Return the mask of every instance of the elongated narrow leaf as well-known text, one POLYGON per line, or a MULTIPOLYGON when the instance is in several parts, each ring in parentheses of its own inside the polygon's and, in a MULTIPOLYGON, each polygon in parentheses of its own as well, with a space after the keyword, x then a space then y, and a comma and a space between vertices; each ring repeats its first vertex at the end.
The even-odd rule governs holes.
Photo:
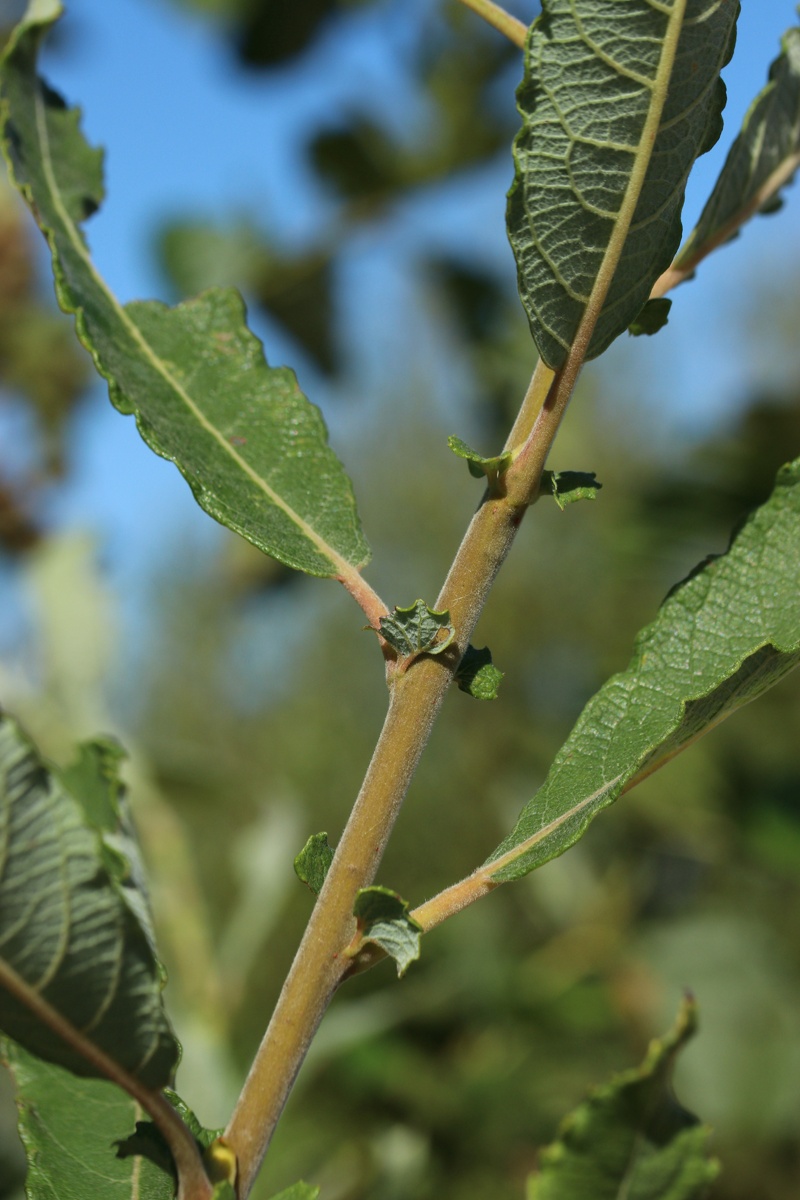
POLYGON ((742 129, 732 146, 718 180, 695 228, 678 256, 676 266, 683 267, 698 261, 710 249, 729 238, 746 218, 774 200, 781 187, 790 180, 800 164, 800 28, 795 27, 787 31, 782 40, 782 52, 770 67, 768 83, 756 98, 746 114, 742 129))
POLYGON ((800 662, 800 458, 780 471, 772 497, 748 518, 725 554, 708 560, 668 595, 654 622, 639 634, 628 670, 610 679, 588 703, 538 792, 523 811, 515 829, 488 860, 498 864, 492 878, 500 881, 518 878, 563 852, 582 835, 592 818, 632 784, 658 768, 725 717, 769 688, 800 662))
POLYGON ((2 69, 4 143, 14 181, 33 210, 52 250, 58 300, 65 310, 76 314, 79 333, 108 384, 112 401, 121 412, 135 414, 141 436, 155 452, 177 464, 200 504, 211 516, 288 565, 319 576, 337 576, 362 566, 370 556, 357 519, 351 484, 327 442, 327 433, 320 412, 301 394, 292 371, 267 366, 260 343, 246 327, 243 301, 233 289, 214 289, 171 310, 158 302, 119 306, 93 268, 78 224, 96 209, 102 198, 101 155, 87 145, 78 128, 78 111, 69 109, 35 74, 38 41, 61 11, 56 0, 38 0, 12 37, 2 69))
POLYGON ((79 1080, 59 1067, 42 1062, 7 1040, 0 1047, 0 1056, 8 1062, 16 1085, 20 1135, 28 1157, 27 1200, 173 1200, 175 1184, 170 1176, 140 1157, 115 1158, 115 1142, 126 1137, 143 1113, 136 1103, 114 1085, 97 1080, 79 1080))
POLYGON ((713 145, 720 132, 725 93, 718 74, 731 54, 739 0, 543 0, 542 13, 531 28, 525 55, 525 75, 517 97, 523 125, 515 143, 516 178, 509 195, 507 222, 518 269, 520 292, 541 357, 552 369, 561 368, 580 328, 583 342, 591 334, 587 357, 599 355, 638 316, 658 275, 668 266, 679 245, 685 183, 695 158, 713 145))
POLYGON ((111 803, 115 785, 109 787, 107 777, 88 782, 90 751, 65 778, 83 781, 93 798, 85 804, 45 762, 11 717, 0 715, 0 1028, 29 1050, 82 1076, 103 1074, 87 1057, 75 1032, 150 1087, 159 1089, 169 1081, 180 1051, 162 1006, 163 971, 156 959, 131 826, 122 807, 116 829, 111 829, 111 803), (108 789, 98 825, 87 814, 101 812, 95 801, 105 785, 108 789))
POLYGON ((701 1200, 718 1172, 718 1164, 708 1157, 706 1146, 710 1130, 679 1105, 671 1090, 671 1076, 676 1056, 695 1031, 696 1018, 693 1003, 685 1002, 673 1030, 663 1039, 652 1042, 642 1067, 620 1074, 605 1086, 597 1088, 563 1123, 558 1141, 542 1153, 540 1171, 529 1183, 528 1200, 628 1200, 701 1200))

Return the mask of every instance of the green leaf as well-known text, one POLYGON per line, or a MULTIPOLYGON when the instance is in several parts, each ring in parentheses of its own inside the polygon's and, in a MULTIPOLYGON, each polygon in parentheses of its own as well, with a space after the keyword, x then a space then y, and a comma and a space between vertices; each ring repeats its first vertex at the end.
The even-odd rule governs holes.
POLYGON ((638 316, 656 279, 669 264, 682 236, 680 215, 687 177, 696 157, 710 148, 719 136, 725 92, 718 73, 731 55, 738 4, 732 0, 675 0, 670 5, 644 0, 544 0, 540 17, 531 26, 525 56, 525 74, 517 96, 523 124, 515 142, 516 178, 509 194, 507 223, 518 269, 520 293, 539 352, 551 369, 561 368, 578 335, 589 359, 598 355, 638 316))
MULTIPOLYGON (((164 1093, 194 1137, 203 1152, 207 1171, 211 1180, 231 1178, 231 1174, 235 1169, 231 1153, 221 1140, 222 1129, 206 1129, 182 1098, 170 1088, 165 1088, 164 1093), (216 1170, 216 1149, 219 1144, 223 1145, 223 1171, 216 1170)), ((146 1159, 175 1179, 175 1167, 171 1152, 161 1130, 151 1120, 136 1120, 134 1132, 124 1139, 120 1139, 115 1143, 117 1157, 123 1159, 137 1156, 146 1159)))
POLYGON ((328 843, 327 831, 310 836, 302 851, 294 858, 294 870, 300 880, 307 885, 315 895, 319 894, 334 856, 334 851, 328 843))
POLYGON ((680 268, 690 267, 711 249, 733 236, 743 221, 756 212, 771 212, 781 205, 777 192, 793 177, 800 162, 800 27, 788 29, 782 40, 782 54, 771 64, 767 84, 754 100, 745 117, 742 129, 732 146, 717 182, 696 226, 680 251, 675 265, 680 268))
POLYGON ((527 1200, 621 1200, 701 1200, 718 1172, 718 1164, 708 1158, 706 1146, 710 1130, 679 1105, 671 1090, 671 1078, 676 1056, 697 1029, 694 1003, 685 1001, 673 1028, 665 1038, 652 1041, 642 1067, 619 1074, 610 1083, 598 1088, 562 1123, 558 1141, 540 1154, 541 1169, 529 1182, 527 1200))
POLYGON ((112 808, 102 813, 103 830, 90 825, 85 814, 96 801, 80 800, 66 785, 65 780, 89 779, 90 790, 101 788, 83 757, 83 764, 61 774, 47 765, 10 716, 0 716, 0 1028, 29 1050, 80 1075, 103 1075, 98 1065, 86 1059, 87 1042, 153 1089, 163 1087, 170 1079, 180 1052, 162 1003, 163 970, 157 961, 132 826, 119 798, 119 825, 111 830, 112 808))
POLYGON ((460 690, 466 692, 478 700, 492 700, 497 698, 499 686, 505 674, 493 665, 492 654, 489 648, 477 649, 469 644, 455 675, 455 680, 460 690))
POLYGON ((585 473, 568 471, 560 472, 546 470, 542 472, 541 492, 552 494, 559 508, 563 511, 567 505, 580 500, 595 500, 598 492, 603 486, 597 480, 594 472, 585 473))
POLYGON ((448 447, 459 457, 466 460, 471 475, 476 478, 486 477, 491 483, 507 468, 511 461, 512 455, 508 452, 492 457, 483 457, 469 447, 464 441, 452 434, 448 439, 448 447))
POLYGON ((431 609, 419 598, 414 604, 406 608, 396 607, 391 615, 379 618, 380 632, 384 639, 403 658, 424 653, 435 655, 442 653, 453 641, 455 630, 450 621, 449 610, 439 612, 431 609))
POLYGON ((272 1200, 317 1200, 320 1191, 319 1187, 313 1187, 302 1181, 300 1181, 273 1197, 272 1200))
POLYGON ((396 961, 398 976, 404 975, 410 964, 419 958, 422 928, 409 914, 409 905, 397 893, 387 888, 375 886, 359 890, 356 897, 354 912, 362 942, 374 942, 396 961))
POLYGON ((327 443, 327 432, 319 411, 304 397, 291 370, 267 366, 260 343, 246 327, 243 301, 233 289, 217 288, 172 309, 156 302, 119 304, 94 270, 78 223, 96 209, 102 197, 101 155, 87 145, 78 128, 78 115, 35 76, 37 43, 61 11, 55 0, 40 0, 11 37, 3 63, 0 87, 4 116, 4 145, 14 181, 31 207, 51 247, 59 303, 75 315, 79 334, 108 383, 111 400, 122 413, 135 414, 138 430, 151 449, 177 465, 205 512, 289 566, 320 576, 343 576, 363 566, 370 555, 359 525, 350 481, 327 443))
POLYGON ((513 832, 492 854, 487 864, 497 863, 492 879, 502 881, 518 878, 560 854, 580 838, 596 814, 731 713, 762 693, 800 663, 800 459, 780 470, 771 498, 747 518, 724 554, 706 560, 667 596, 653 623, 638 634, 632 659, 626 671, 611 678, 586 706, 554 762, 542 787, 523 811, 513 832))
POLYGON ((141 1157, 122 1159, 115 1157, 114 1146, 143 1113, 140 1107, 115 1085, 97 1080, 76 1080, 73 1075, 26 1053, 21 1047, 7 1041, 2 1044, 2 1057, 7 1061, 16 1085, 20 1135, 29 1161, 25 1193, 29 1200, 173 1200, 174 1186, 171 1177, 141 1157))
POLYGON ((653 336, 668 324, 669 314, 672 304, 671 298, 657 297, 648 300, 639 314, 629 327, 629 333, 633 336, 653 336))

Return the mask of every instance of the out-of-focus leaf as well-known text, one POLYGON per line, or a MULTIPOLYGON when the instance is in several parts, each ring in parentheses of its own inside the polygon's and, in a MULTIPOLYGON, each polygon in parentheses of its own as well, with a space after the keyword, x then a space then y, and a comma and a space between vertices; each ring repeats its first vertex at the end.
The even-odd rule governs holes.
POLYGON ((15 182, 34 211, 52 249, 58 298, 65 309, 76 313, 78 330, 108 382, 113 403, 123 412, 136 414, 138 428, 149 447, 178 465, 202 507, 215 518, 286 564, 319 576, 339 576, 363 565, 369 554, 357 518, 351 484, 329 446, 321 414, 302 396, 292 371, 267 367, 259 342, 245 326, 242 300, 233 290, 217 289, 171 310, 158 303, 133 303, 121 308, 95 273, 78 223, 98 207, 102 194, 100 154, 89 147, 78 130, 78 115, 35 76, 37 43, 61 11, 56 0, 42 0, 15 32, 4 57, 1 78, 5 145, 15 182))
POLYGON ((542 474, 541 490, 546 494, 551 493, 561 511, 568 505, 582 499, 594 500, 602 486, 596 479, 594 472, 587 473, 567 471, 561 472, 544 470, 542 474))
POLYGON ((361 942, 373 942, 395 960, 399 977, 404 975, 410 965, 419 958, 422 929, 409 914, 409 904, 395 892, 385 887, 374 886, 358 891, 353 911, 356 918, 361 942))
POLYGON ((380 618, 380 632, 384 639, 403 658, 423 653, 440 654, 450 645, 455 635, 448 610, 436 611, 428 607, 424 600, 418 599, 414 604, 405 608, 396 606, 392 614, 380 618))
POLYGON ((724 554, 707 560, 669 594, 653 623, 639 634, 632 660, 626 671, 611 678, 589 702, 555 760, 541 789, 524 809, 514 830, 487 861, 498 865, 491 878, 499 881, 516 879, 562 853, 581 837, 593 817, 632 785, 661 766, 727 716, 765 691, 800 663, 800 459, 780 470, 772 497, 748 518, 724 554))
POLYGON ((122 1159, 115 1157, 114 1144, 131 1129, 142 1112, 138 1105, 115 1085, 97 1080, 78 1080, 64 1069, 40 1061, 9 1041, 4 1041, 0 1052, 9 1065, 16 1085, 20 1135, 29 1161, 25 1192, 29 1200, 170 1200, 175 1196, 172 1178, 142 1157, 122 1159))
POLYGON ((299 879, 308 886, 315 895, 319 894, 335 853, 328 843, 326 831, 311 836, 304 847, 294 860, 294 869, 299 879))
POLYGON ((633 336, 653 336, 668 324, 669 314, 672 304, 672 300, 664 297, 656 297, 648 300, 639 314, 629 327, 629 333, 633 336))
POLYGON ((708 1157, 706 1146, 710 1131, 676 1101, 671 1089, 671 1077, 676 1056, 696 1030, 696 1016, 693 1002, 685 1001, 674 1028, 663 1039, 652 1042, 642 1067, 618 1075, 608 1084, 598 1088, 563 1122, 558 1141, 542 1152, 540 1171, 530 1179, 527 1200, 621 1200, 701 1200, 718 1172, 718 1164, 708 1157))
POLYGON ((800 164, 800 28, 790 28, 782 40, 782 52, 771 65, 767 84, 754 100, 745 117, 742 129, 732 146, 717 182, 696 226, 680 251, 675 265, 680 268, 689 268, 715 246, 731 237, 745 219, 757 211, 773 211, 778 192, 793 176, 800 164))
POLYGON ((547 0, 527 39, 525 76, 517 97, 524 124, 515 142, 516 177, 509 195, 507 222, 518 269, 520 294, 542 359, 555 370, 562 366, 579 332, 589 358, 599 355, 639 314, 657 277, 667 268, 681 238, 680 216, 686 181, 694 159, 712 146, 720 133, 725 91, 718 74, 730 56, 738 7, 736 0, 688 0, 668 6, 637 0, 622 4, 600 0, 547 0))
POLYGON ((317 1200, 320 1190, 318 1187, 313 1187, 300 1180, 299 1182, 284 1190, 277 1195, 271 1198, 271 1200, 317 1200))
POLYGON ((125 812, 99 775, 91 780, 92 763, 84 763, 70 774, 73 782, 79 779, 89 798, 80 800, 47 764, 9 716, 0 717, 0 1014, 0 1027, 29 1050, 82 1076, 103 1075, 97 1064, 87 1060, 78 1035, 153 1089, 163 1087, 171 1077, 180 1052, 162 1005, 163 972, 156 958, 133 833, 125 812))
POLYGON ((479 650, 469 644, 456 671, 455 680, 459 689, 480 700, 497 699, 499 686, 505 674, 493 665, 492 654, 488 647, 479 650))

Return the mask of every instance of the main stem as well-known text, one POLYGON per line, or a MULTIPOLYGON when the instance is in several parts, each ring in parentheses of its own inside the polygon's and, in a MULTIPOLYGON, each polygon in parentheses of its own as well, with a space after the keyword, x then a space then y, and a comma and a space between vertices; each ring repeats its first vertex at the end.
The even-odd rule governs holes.
MULTIPOLYGON (((531 386, 526 399, 532 409, 525 423, 527 440, 503 478, 503 495, 486 494, 468 529, 436 604, 439 609, 448 608, 457 635, 453 646, 439 657, 422 657, 392 679, 387 716, 371 762, 295 958, 225 1134, 238 1159, 238 1187, 241 1200, 249 1194, 298 1071, 333 993, 352 964, 341 952, 354 936, 353 906, 358 890, 372 883, 393 825, 448 687, 497 575, 528 507, 536 497, 544 463, 570 395, 557 375, 543 405, 541 386, 531 386)), ((534 380, 541 381, 543 368, 538 368, 534 380)))

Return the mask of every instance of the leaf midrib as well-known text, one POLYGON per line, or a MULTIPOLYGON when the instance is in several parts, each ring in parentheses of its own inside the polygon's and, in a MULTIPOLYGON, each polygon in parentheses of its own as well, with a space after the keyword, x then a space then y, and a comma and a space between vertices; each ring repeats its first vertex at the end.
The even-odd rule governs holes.
POLYGON ((153 368, 178 395, 194 418, 214 439, 231 461, 248 476, 276 507, 283 511, 320 553, 330 561, 338 575, 350 576, 356 568, 331 547, 250 465, 205 417, 184 387, 154 351, 139 329, 97 272, 73 221, 62 201, 61 194, 53 168, 45 112, 41 89, 37 89, 34 101, 37 133, 40 142, 42 167, 53 204, 61 220, 70 242, 98 287, 102 291, 123 326, 138 345, 153 368))

